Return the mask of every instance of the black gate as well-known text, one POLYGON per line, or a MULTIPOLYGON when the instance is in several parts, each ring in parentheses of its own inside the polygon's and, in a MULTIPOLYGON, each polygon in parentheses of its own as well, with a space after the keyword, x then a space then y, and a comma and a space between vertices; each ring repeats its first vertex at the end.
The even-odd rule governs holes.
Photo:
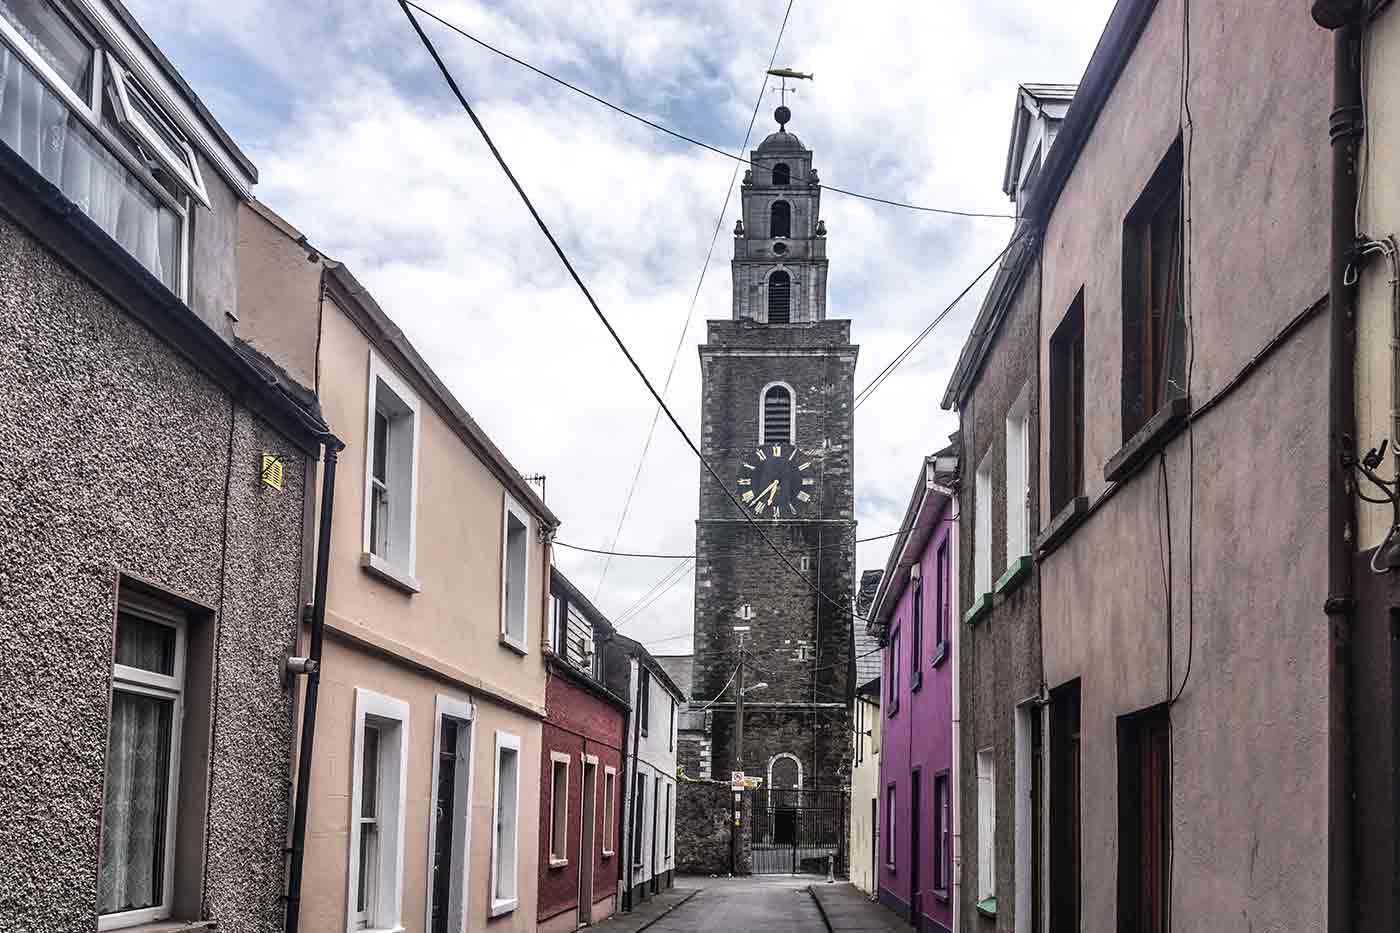
POLYGON ((844 877, 846 873, 848 794, 842 789, 801 790, 761 788, 754 793, 751 818, 752 871, 756 874, 827 874, 829 858, 837 875, 844 877))

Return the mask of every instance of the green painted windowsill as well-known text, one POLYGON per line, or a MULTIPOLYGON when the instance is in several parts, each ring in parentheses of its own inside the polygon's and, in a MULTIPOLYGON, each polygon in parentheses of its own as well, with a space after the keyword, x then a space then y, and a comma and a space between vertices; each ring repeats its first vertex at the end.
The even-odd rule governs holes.
POLYGON ((994 586, 994 592, 998 594, 1006 594, 1015 588, 1029 573, 1033 565, 1032 558, 1028 555, 1023 555, 1010 564, 1003 575, 998 579, 994 586))
POLYGON ((996 897, 994 896, 978 902, 975 905, 978 912, 984 916, 995 918, 996 914, 996 897))
POLYGON ((964 622, 970 625, 976 624, 980 619, 988 613, 992 605, 992 593, 984 593, 976 600, 968 611, 964 614, 964 622))

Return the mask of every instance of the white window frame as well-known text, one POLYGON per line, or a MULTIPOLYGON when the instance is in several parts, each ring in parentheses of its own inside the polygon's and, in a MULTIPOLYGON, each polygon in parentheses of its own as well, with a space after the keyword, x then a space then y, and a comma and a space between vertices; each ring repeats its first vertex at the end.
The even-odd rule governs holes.
MULTIPOLYGON (((451 717, 467 729, 467 752, 456 777, 456 787, 466 793, 454 805, 453 877, 450 884, 448 918, 449 928, 460 933, 466 933, 470 886, 472 806, 472 789, 477 731, 474 705, 439 693, 435 703, 434 733, 429 801, 435 801, 439 779, 443 720, 451 717), (461 854, 460 871, 457 863, 459 849, 461 854)), ((431 868, 436 852, 436 838, 437 824, 435 807, 430 805, 428 809, 427 865, 431 868)), ((430 875, 426 891, 424 930, 431 929, 433 909, 434 886, 430 875)))
POLYGON ((976 470, 975 487, 975 522, 974 545, 975 594, 979 597, 991 592, 993 584, 992 571, 992 527, 994 492, 991 451, 989 450, 976 470))
POLYGON ((396 931, 402 929, 403 878, 410 708, 407 702, 357 686, 355 693, 351 774, 349 851, 346 904, 347 933, 358 931, 396 931), (361 918, 354 909, 359 895, 357 863, 359 855, 364 743, 366 723, 381 727, 379 785, 380 799, 376 818, 380 825, 376 897, 361 918))
POLYGON ((667 780, 664 784, 666 792, 665 801, 665 808, 662 815, 663 831, 663 862, 670 863, 672 856, 672 834, 673 824, 672 820, 673 808, 673 784, 667 780))
POLYGON ((978 751, 976 756, 977 776, 978 859, 977 886, 977 900, 982 901, 996 895, 996 853, 995 842, 996 820, 996 788, 994 751, 990 747, 978 751))
POLYGON ((183 133, 155 99, 126 68, 117 66, 110 69, 112 85, 115 89, 114 102, 118 121, 179 183, 185 190, 205 207, 210 207, 210 201, 198 165, 194 150, 183 133), (173 149, 160 132, 131 101, 134 87, 134 93, 145 99, 141 102, 168 124, 167 131, 174 136, 180 150, 173 149))
POLYGON ((1008 567, 1018 559, 1030 553, 1030 433, 1029 388, 1027 383, 1006 416, 1006 561, 1008 567))
POLYGON ((617 769, 610 766, 604 766, 603 800, 605 813, 603 837, 600 841, 601 853, 604 858, 611 858, 615 853, 615 849, 610 846, 615 837, 616 803, 617 769))
MULTIPOLYGON (((190 238, 189 208, 184 199, 175 197, 152 177, 151 170, 116 138, 116 133, 101 120, 101 96, 106 83, 106 71, 119 72, 124 69, 116 56, 106 50, 101 42, 59 3, 54 7, 92 47, 94 55, 92 82, 87 100, 79 96, 6 19, 0 17, 0 41, 9 46, 63 101, 70 110, 122 165, 138 178, 151 193, 178 217, 180 228, 178 235, 179 265, 175 292, 181 300, 188 300, 190 275, 190 238)), ((91 13, 90 3, 79 2, 85 12, 91 13)))
MULTIPOLYGON (((420 398, 379 355, 371 349, 369 353, 362 541, 362 565, 373 574, 398 587, 414 593, 422 590, 416 578, 416 527, 422 423, 420 398), (407 541, 397 541, 398 549, 407 551, 406 560, 393 556, 393 548, 388 557, 375 553, 371 535, 375 481, 374 474, 375 419, 378 411, 381 387, 389 392, 408 412, 389 420, 391 424, 407 420, 412 431, 409 474, 407 479, 408 495, 407 541)), ((390 528, 385 535, 392 535, 396 512, 390 511, 387 520, 390 528)), ((397 495, 389 500, 389 510, 395 509, 397 495)), ((386 450, 386 460, 394 457, 394 449, 386 450)), ((389 478, 391 487, 396 483, 392 474, 389 478)), ((391 436, 385 444, 392 443, 392 428, 391 436)))
MULTIPOLYGON (((532 547, 533 521, 529 512, 508 494, 504 494, 502 513, 500 642, 523 656, 528 654, 530 600, 530 568, 532 547), (511 633, 508 596, 510 569, 509 543, 510 537, 510 522, 512 517, 524 524, 525 544, 524 564, 521 570, 520 582, 522 593, 519 624, 520 632, 518 637, 511 633)), ((567 618, 564 623, 567 627, 567 618)))
MULTIPOLYGON (((188 620, 184 614, 153 601, 123 593, 119 602, 119 612, 175 629, 176 637, 173 674, 166 675, 113 662, 111 691, 151 696, 172 701, 169 771, 167 781, 162 903, 148 908, 98 915, 97 926, 98 931, 113 930, 170 918, 172 910, 177 823, 179 811, 179 773, 181 732, 183 723, 188 620)), ((113 639, 118 636, 114 624, 113 639)))
POLYGON ((782 387, 788 392, 790 401, 789 424, 789 440, 785 443, 797 447, 796 421, 797 417, 797 395, 792 385, 785 381, 773 381, 763 385, 758 398, 758 441, 760 446, 764 444, 766 426, 765 401, 768 391, 775 387, 782 387))
POLYGON ((495 730, 495 764, 493 778, 492 833, 489 917, 497 917, 514 911, 519 906, 519 877, 520 871, 519 852, 520 824, 519 819, 521 771, 523 767, 523 756, 521 752, 521 740, 519 736, 502 730, 495 730), (514 800, 513 837, 510 841, 513 851, 514 875, 511 879, 511 896, 503 898, 497 896, 501 879, 500 874, 499 855, 501 844, 499 828, 501 807, 501 772, 502 752, 512 750, 516 756, 514 800))
POLYGON ((568 853, 568 802, 570 783, 570 775, 571 755, 562 752, 550 751, 551 768, 550 777, 550 801, 549 864, 551 868, 567 866, 569 862, 568 853), (556 813, 556 791, 554 780, 556 768, 562 764, 564 775, 564 792, 563 809, 561 813, 556 813), (562 841, 557 837, 560 832, 563 836, 562 841))
POLYGON ((897 870, 897 856, 898 858, 896 828, 897 785, 892 782, 885 786, 885 821, 886 825, 885 834, 885 866, 893 871, 897 870))

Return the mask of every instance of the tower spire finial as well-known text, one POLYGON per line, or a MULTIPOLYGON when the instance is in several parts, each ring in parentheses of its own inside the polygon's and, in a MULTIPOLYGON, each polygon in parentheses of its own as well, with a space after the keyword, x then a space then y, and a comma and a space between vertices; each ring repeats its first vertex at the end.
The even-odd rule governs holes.
POLYGON ((802 73, 789 68, 768 69, 767 74, 778 77, 782 80, 777 91, 780 95, 780 106, 774 111, 774 116, 779 125, 780 131, 785 132, 786 124, 791 120, 791 111, 786 105, 786 94, 798 92, 796 88, 788 88, 787 79, 800 80, 813 80, 814 73, 802 73))

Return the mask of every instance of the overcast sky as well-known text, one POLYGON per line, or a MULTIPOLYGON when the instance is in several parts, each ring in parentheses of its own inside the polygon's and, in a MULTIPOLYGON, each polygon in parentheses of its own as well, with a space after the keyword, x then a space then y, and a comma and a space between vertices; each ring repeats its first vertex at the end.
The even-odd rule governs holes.
MULTIPOLYGON (((347 263, 521 472, 548 475, 548 503, 563 520, 560 541, 602 549, 610 545, 655 407, 550 250, 448 90, 394 0, 126 0, 129 6, 261 170, 257 195, 298 227, 327 255, 347 263)), ((777 62, 817 75, 791 102, 793 130, 811 150, 824 183, 925 205, 998 213, 1010 208, 1000 188, 1016 87, 1020 82, 1077 82, 1111 10, 1111 0, 1049 4, 1027 0, 796 0, 777 62)), ((503 152, 604 309, 659 387, 670 365, 733 169, 733 162, 624 119, 425 20, 425 26, 503 152)), ((739 150, 787 0, 519 0, 422 0, 423 5, 489 42, 634 111, 732 152, 739 150)), ((1005 245, 1011 221, 948 218, 827 194, 823 198, 830 262, 828 316, 849 318, 860 350, 859 389, 1005 245)), ((957 421, 938 405, 981 294, 979 289, 857 413, 856 503, 862 538, 897 529, 923 456, 943 446, 957 421)), ((700 469, 678 436, 662 421, 618 545, 625 551, 691 553, 700 469)), ((733 200, 682 348, 667 400, 690 432, 699 433, 699 344, 706 319, 730 316, 733 200)), ((662 655, 689 651, 693 574, 689 573, 622 627, 662 655)), ((616 560, 596 602, 616 618, 674 568, 668 560, 616 560)), ((557 563, 586 593, 597 590, 604 560, 557 548, 557 563)), ((858 568, 883 567, 889 541, 861 545, 858 568)), ((767 94, 750 147, 772 130, 776 94, 767 94)))

